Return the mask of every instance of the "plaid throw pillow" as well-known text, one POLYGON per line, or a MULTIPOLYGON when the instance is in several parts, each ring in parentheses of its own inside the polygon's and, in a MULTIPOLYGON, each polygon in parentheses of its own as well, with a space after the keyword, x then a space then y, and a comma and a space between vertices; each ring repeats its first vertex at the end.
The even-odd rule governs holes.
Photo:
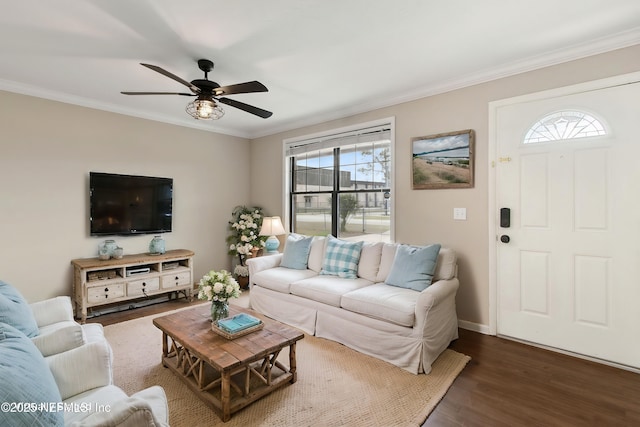
POLYGON ((325 275, 335 275, 344 278, 357 278, 358 265, 363 242, 351 242, 340 240, 330 235, 327 236, 326 249, 320 274, 325 275))

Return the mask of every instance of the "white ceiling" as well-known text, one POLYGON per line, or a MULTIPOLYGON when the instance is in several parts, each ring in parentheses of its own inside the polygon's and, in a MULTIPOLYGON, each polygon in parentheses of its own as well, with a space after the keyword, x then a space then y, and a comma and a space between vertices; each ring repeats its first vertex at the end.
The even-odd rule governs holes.
POLYGON ((0 20, 0 89, 216 132, 252 138, 341 117, 597 53, 640 43, 640 0, 339 0, 106 0, 2 1, 0 20), (200 58, 211 59, 216 65, 208 77, 223 86, 257 79, 270 89, 267 93, 230 95, 234 99, 274 112, 272 118, 263 119, 225 105, 226 116, 217 121, 197 121, 186 114, 185 107, 190 98, 179 96, 124 96, 119 91, 156 91, 185 92, 186 87, 138 64, 144 62, 159 66, 187 80, 204 78, 195 61, 200 58))

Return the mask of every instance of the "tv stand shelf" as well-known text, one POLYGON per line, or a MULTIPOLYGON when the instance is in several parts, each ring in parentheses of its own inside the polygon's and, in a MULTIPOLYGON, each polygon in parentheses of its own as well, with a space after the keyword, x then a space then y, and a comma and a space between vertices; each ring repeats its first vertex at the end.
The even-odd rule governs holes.
POLYGON ((71 263, 74 269, 74 299, 76 311, 76 317, 80 319, 82 323, 86 322, 88 308, 168 293, 181 292, 191 301, 193 286, 193 251, 181 249, 168 251, 160 255, 143 254, 127 255, 120 259, 101 260, 96 258, 73 259, 71 263))

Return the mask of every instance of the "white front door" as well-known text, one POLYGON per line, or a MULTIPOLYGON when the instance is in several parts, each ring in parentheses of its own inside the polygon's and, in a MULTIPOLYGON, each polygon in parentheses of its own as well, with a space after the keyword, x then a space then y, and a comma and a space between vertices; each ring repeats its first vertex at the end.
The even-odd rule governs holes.
MULTIPOLYGON (((533 101, 500 106, 496 110, 496 160, 497 300, 497 330, 498 334, 633 367, 640 367, 640 82, 533 101), (523 142, 529 129, 546 115, 567 110, 587 112, 604 123, 608 135, 530 143, 523 142), (499 226, 499 208, 510 208, 510 227, 499 226)), ((572 127, 571 121, 558 117, 553 131, 563 132, 563 127, 572 127)))

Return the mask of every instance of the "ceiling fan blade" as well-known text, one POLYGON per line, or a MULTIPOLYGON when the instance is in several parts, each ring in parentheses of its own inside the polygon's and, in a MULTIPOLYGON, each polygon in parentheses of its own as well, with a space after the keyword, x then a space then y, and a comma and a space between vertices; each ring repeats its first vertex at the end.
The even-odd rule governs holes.
POLYGON ((220 87, 215 89, 215 96, 236 94, 244 93, 267 92, 268 90, 263 84, 257 81, 248 82, 225 86, 220 87))
POLYGON ((191 91, 196 94, 200 92, 200 89, 189 82, 169 72, 158 66, 153 65, 144 63, 141 63, 141 65, 159 73, 176 81, 190 88, 191 91))
POLYGON ((196 96, 195 94, 189 93, 166 92, 130 92, 122 91, 121 94, 130 95, 173 95, 192 96, 196 96))
POLYGON ((226 98, 219 98, 218 101, 227 105, 237 108, 265 119, 271 117, 273 113, 269 111, 244 103, 234 100, 226 98))

